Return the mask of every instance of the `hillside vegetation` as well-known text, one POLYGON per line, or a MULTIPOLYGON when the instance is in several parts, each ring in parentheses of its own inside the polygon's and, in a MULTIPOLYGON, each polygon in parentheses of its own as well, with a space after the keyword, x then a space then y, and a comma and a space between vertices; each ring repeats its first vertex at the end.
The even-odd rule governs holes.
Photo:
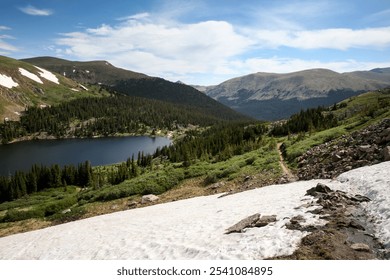
POLYGON ((103 86, 108 91, 135 97, 139 97, 167 102, 179 105, 184 105, 189 110, 197 109, 197 111, 202 110, 203 113, 219 118, 234 120, 244 120, 249 118, 218 102, 190 86, 179 83, 175 83, 156 77, 151 77, 140 73, 118 68, 105 61, 75 62, 49 57, 41 57, 37 58, 32 58, 23 60, 48 69, 61 75, 69 77, 78 82, 103 86))
POLYGON ((62 102, 85 97, 100 97, 109 95, 106 91, 97 86, 92 86, 84 85, 60 75, 51 74, 53 79, 49 79, 43 73, 44 70, 38 68, 32 64, 6 57, 0 55, 0 74, 12 80, 16 86, 8 87, 0 84, 0 124, 4 119, 15 120, 19 119, 26 107, 44 107, 62 103, 62 102))
POLYGON ((294 133, 291 129, 291 121, 275 124, 253 123, 225 123, 209 128, 204 127, 189 131, 186 136, 176 140, 174 145, 157 150, 153 155, 129 155, 129 159, 125 162, 109 166, 89 167, 87 162, 76 167, 68 167, 61 169, 55 166, 47 167, 43 173, 51 184, 37 188, 37 192, 29 193, 29 186, 34 186, 30 181, 39 178, 34 172, 42 169, 36 167, 26 174, 16 173, 10 178, 2 178, 3 185, 8 184, 1 192, 7 192, 7 188, 15 188, 14 194, 20 193, 20 197, 11 197, 10 201, 0 204, 0 235, 31 228, 31 219, 35 219, 35 228, 39 223, 43 226, 151 204, 140 204, 142 195, 151 194, 159 195, 162 202, 219 192, 233 193, 278 182, 283 174, 276 143, 284 142, 281 149, 291 168, 299 172, 298 158, 311 148, 341 136, 357 133, 390 117, 390 90, 384 90, 368 93, 348 99, 331 107, 302 111, 290 119, 303 123, 294 133), (328 118, 334 120, 330 126, 323 126, 328 118), (312 121, 306 116, 317 116, 318 122, 312 121), (283 128, 275 135, 275 127, 283 128), (80 177, 86 180, 80 184, 80 177))

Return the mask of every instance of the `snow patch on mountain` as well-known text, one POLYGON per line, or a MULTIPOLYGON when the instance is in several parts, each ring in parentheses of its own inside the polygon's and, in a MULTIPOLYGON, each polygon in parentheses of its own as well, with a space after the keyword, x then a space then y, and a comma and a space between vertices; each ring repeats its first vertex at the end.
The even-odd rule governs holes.
POLYGON ((386 243, 389 239, 390 199, 388 190, 390 182, 390 162, 385 162, 377 165, 360 168, 343 174, 336 180, 321 180, 301 181, 287 184, 273 185, 222 197, 215 195, 194 198, 104 215, 60 225, 40 230, 0 238, 0 259, 178 259, 260 259, 291 254, 298 247, 301 240, 308 232, 287 229, 286 224, 295 216, 301 215, 306 221, 305 225, 320 225, 326 223, 318 215, 308 212, 319 206, 310 206, 314 198, 306 195, 306 191, 321 182, 332 188, 367 195, 372 201, 364 203, 368 210, 368 214, 377 218, 377 236, 386 243), (241 233, 225 234, 227 229, 241 220, 256 213, 263 215, 276 215, 276 221, 259 228, 251 228, 241 233))
POLYGON ((42 80, 36 75, 35 74, 30 72, 25 69, 21 68, 19 68, 19 72, 22 73, 20 74, 38 83, 43 84, 42 80))
POLYGON ((13 77, 10 77, 6 75, 0 74, 0 85, 7 88, 12 89, 10 88, 17 87, 18 85, 18 83, 14 82, 12 78, 13 77))
POLYGON ((35 66, 39 71, 40 69, 40 73, 39 73, 41 77, 54 83, 59 84, 59 81, 57 77, 51 72, 39 67, 35 66))

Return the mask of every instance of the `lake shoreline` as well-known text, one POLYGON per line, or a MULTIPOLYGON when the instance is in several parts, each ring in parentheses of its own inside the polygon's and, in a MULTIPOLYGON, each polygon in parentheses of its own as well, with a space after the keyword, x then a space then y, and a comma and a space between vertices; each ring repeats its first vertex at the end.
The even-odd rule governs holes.
POLYGON ((0 174, 5 176, 16 171, 27 171, 35 164, 49 166, 53 164, 57 164, 61 166, 68 165, 76 165, 81 162, 90 161, 93 166, 108 165, 125 161, 133 155, 137 156, 140 152, 146 154, 152 154, 159 148, 171 145, 173 142, 171 138, 165 136, 155 135, 121 135, 119 136, 85 138, 79 138, 39 139, 35 138, 29 140, 23 139, 24 141, 20 139, 12 144, 4 145, 0 145, 0 153, 2 157, 0 164, 0 174))
POLYGON ((49 135, 45 132, 35 133, 34 134, 16 138, 6 143, 1 143, 0 141, 0 146, 4 145, 8 145, 16 143, 40 140, 56 140, 79 139, 96 139, 103 138, 126 137, 134 137, 138 136, 157 137, 165 137, 173 141, 175 132, 173 131, 169 131, 165 133, 160 132, 155 134, 147 132, 148 133, 117 133, 113 135, 97 135, 90 137, 77 137, 73 135, 71 136, 65 136, 57 137, 53 135, 49 135))

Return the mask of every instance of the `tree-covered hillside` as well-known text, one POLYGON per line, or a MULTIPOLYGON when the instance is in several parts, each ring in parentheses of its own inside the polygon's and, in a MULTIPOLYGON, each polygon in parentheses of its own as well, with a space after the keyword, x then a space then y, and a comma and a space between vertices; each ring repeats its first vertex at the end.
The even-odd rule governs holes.
POLYGON ((209 126, 227 120, 224 115, 218 116, 210 114, 206 109, 189 106, 177 105, 166 102, 136 97, 116 95, 116 96, 97 98, 86 98, 70 101, 54 106, 45 108, 29 107, 19 122, 8 121, 0 125, 0 137, 2 142, 6 143, 16 138, 18 138, 36 133, 47 133, 58 138, 71 137, 82 137, 105 136, 120 134, 143 134, 163 129, 168 130, 174 130, 180 126, 185 128, 189 125, 209 126))

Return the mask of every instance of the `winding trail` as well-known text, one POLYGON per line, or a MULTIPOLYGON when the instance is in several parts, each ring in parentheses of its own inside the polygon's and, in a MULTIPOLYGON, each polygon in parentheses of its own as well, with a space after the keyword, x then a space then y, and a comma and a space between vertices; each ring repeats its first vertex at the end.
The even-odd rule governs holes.
POLYGON ((289 182, 297 181, 298 180, 297 175, 296 177, 288 167, 284 160, 281 149, 280 148, 282 144, 280 141, 278 144, 277 142, 277 147, 279 155, 279 163, 281 167, 283 172, 283 176, 286 177, 289 182))

